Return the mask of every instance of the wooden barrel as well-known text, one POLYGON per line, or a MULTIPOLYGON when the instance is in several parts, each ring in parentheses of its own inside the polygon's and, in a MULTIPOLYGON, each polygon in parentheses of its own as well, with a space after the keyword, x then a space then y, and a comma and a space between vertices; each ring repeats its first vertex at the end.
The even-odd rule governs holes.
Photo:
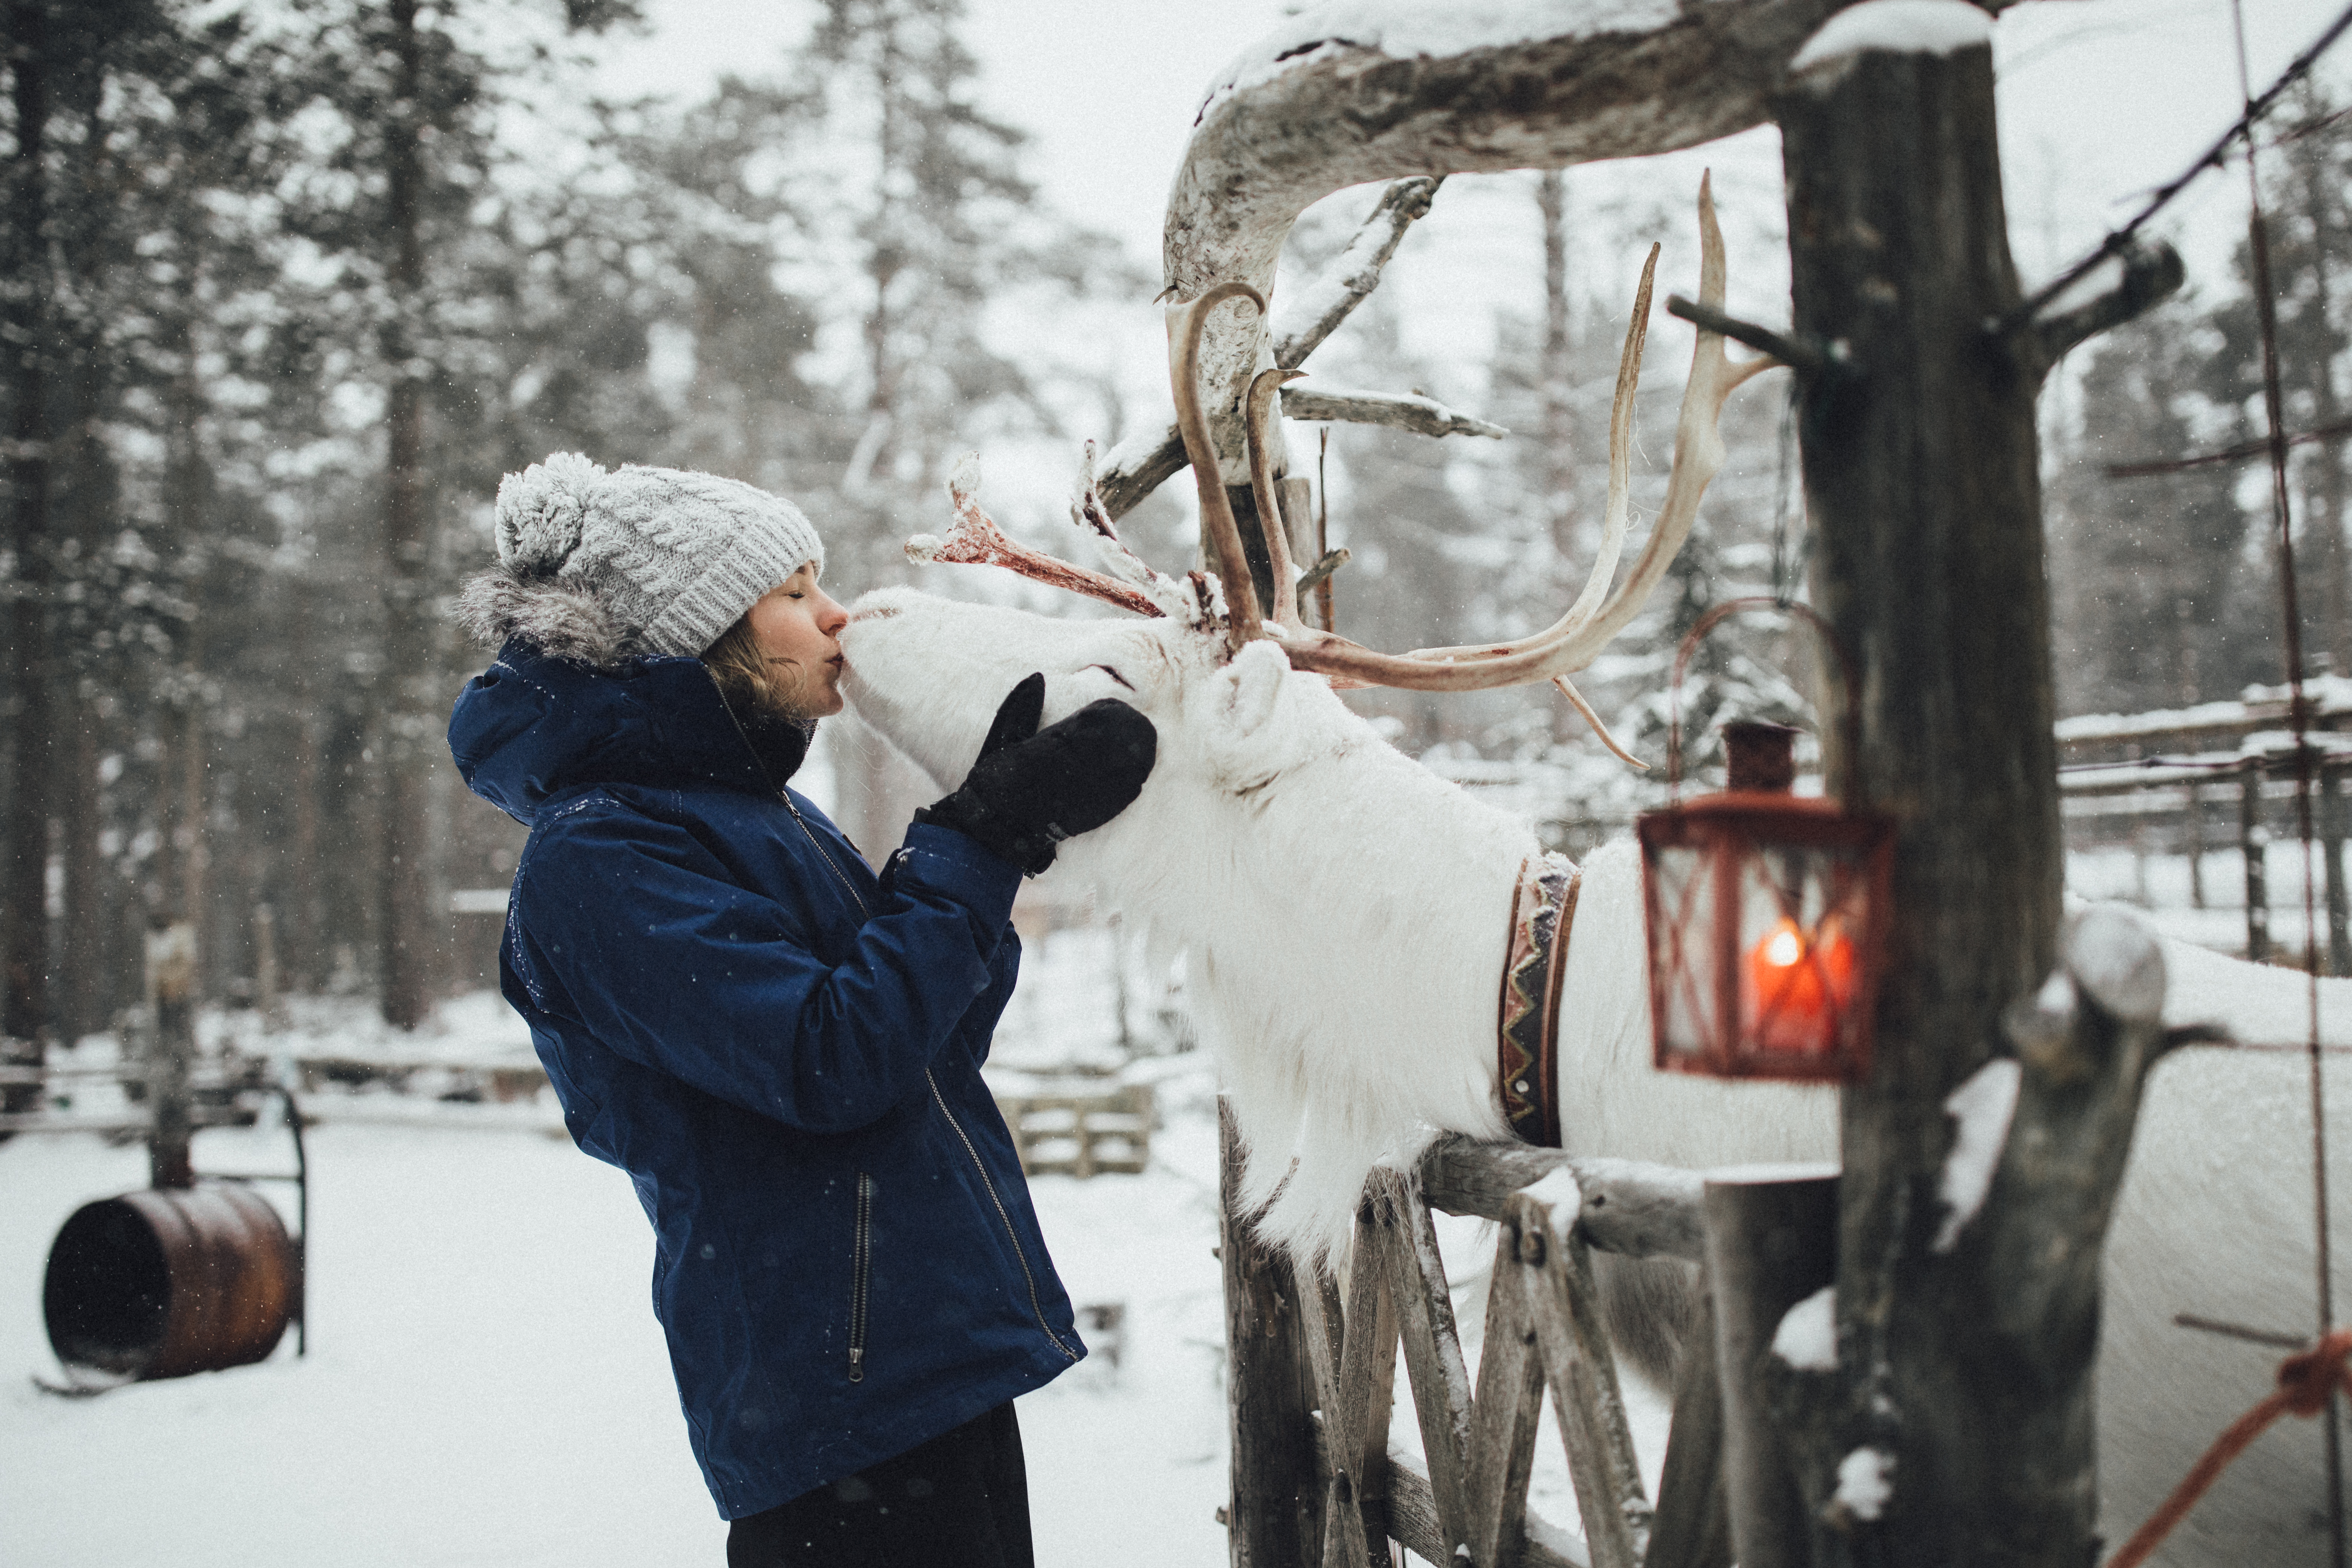
POLYGON ((211 1184, 187 1189, 143 1190, 86 1205, 68 1218, 50 1248, 44 1288, 45 1318, 50 1342, 60 1362, 140 1379, 161 1379, 255 1363, 270 1354, 299 1306, 301 1284, 295 1246, 273 1207, 238 1184, 211 1184))

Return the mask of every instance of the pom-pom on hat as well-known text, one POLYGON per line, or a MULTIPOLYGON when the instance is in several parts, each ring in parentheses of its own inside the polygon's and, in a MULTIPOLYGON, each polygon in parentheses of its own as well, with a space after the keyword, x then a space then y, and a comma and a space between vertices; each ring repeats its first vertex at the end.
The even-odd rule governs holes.
POLYGON ((501 481, 494 528, 499 566, 467 584, 459 614, 479 638, 494 645, 518 636, 546 652, 603 668, 642 655, 698 656, 768 592, 807 562, 824 567, 823 543, 803 514, 788 500, 750 485, 707 473, 631 465, 611 472, 577 453, 558 453, 501 481))

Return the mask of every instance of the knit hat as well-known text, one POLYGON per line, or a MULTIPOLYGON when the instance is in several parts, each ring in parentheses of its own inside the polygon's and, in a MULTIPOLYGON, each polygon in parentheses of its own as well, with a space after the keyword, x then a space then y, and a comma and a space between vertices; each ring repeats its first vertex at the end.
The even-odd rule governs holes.
POLYGON ((467 584, 459 614, 478 638, 494 646, 519 636, 545 652, 604 668, 643 655, 698 656, 760 598, 806 563, 824 563, 822 542, 803 514, 788 500, 750 485, 707 473, 632 465, 611 472, 577 453, 559 453, 502 480, 497 498, 495 532, 499 566, 467 584))

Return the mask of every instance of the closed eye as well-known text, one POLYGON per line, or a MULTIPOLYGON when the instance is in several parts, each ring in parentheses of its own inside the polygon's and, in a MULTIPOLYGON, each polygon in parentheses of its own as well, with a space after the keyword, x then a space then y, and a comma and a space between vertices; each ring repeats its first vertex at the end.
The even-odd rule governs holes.
POLYGON ((1091 669, 1100 669, 1123 688, 1131 691, 1137 689, 1113 668, 1105 664, 1097 664, 1087 667, 1091 669))

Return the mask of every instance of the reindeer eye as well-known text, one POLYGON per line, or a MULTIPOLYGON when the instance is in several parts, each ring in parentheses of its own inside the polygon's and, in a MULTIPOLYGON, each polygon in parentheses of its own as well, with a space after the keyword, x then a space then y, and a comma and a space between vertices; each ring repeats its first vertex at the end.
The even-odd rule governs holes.
POLYGON ((1120 675, 1118 670, 1108 665, 1099 663, 1086 667, 1090 669, 1100 669, 1123 688, 1131 691, 1136 689, 1120 675))

